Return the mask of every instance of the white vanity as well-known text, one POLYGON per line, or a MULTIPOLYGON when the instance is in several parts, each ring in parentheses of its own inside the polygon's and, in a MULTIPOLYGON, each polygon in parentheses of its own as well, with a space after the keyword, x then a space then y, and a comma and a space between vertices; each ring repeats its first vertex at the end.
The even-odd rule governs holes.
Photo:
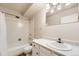
POLYGON ((41 40, 41 43, 39 39, 38 40, 34 40, 32 44, 32 48, 33 46, 32 51, 32 55, 35 56, 55 56, 60 55, 55 53, 55 52, 44 45, 42 45, 42 42, 43 44, 48 43, 43 40, 41 40), (40 42, 41 44, 39 44, 40 42), (44 41, 45 42, 43 42, 43 41, 44 41), (38 42, 39 42, 39 43, 38 44, 38 42))
POLYGON ((33 43, 32 55, 35 56, 54 56, 55 54, 53 51, 43 46, 36 43, 33 43))
POLYGON ((79 50, 79 45, 76 45, 72 44, 74 45, 70 44, 72 45, 72 49, 70 50, 60 50, 50 47, 52 46, 47 45, 53 41, 46 39, 35 39, 34 41, 33 39, 32 48, 33 46, 32 51, 32 56, 79 56, 79 52, 78 54, 79 50))

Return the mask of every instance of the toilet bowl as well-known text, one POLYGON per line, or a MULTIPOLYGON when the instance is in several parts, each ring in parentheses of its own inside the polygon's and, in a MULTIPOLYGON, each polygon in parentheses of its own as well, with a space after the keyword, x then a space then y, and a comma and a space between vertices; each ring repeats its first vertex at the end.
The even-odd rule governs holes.
POLYGON ((27 55, 28 54, 32 51, 32 46, 28 45, 29 46, 24 47, 24 51, 27 55))

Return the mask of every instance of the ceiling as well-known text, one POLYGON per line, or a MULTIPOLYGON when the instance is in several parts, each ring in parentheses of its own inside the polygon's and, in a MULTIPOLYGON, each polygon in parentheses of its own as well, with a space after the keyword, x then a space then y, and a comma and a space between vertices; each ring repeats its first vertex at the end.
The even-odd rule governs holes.
POLYGON ((23 15, 32 4, 33 3, 0 3, 0 7, 2 7, 13 10, 22 14, 23 15))
POLYGON ((6 13, 8 12, 12 14, 19 16, 20 15, 25 17, 30 17, 33 16, 35 13, 39 12, 39 10, 43 9, 46 5, 44 3, 0 3, 0 7, 2 11, 6 12, 6 13), (16 14, 18 13, 19 15, 16 14), (13 9, 13 12, 12 12, 13 9), (14 11, 16 11, 14 12, 14 11), (10 10, 9 9, 10 9, 10 10), (9 11, 8 11, 9 10, 9 11), (16 13, 17 12, 17 13, 16 13))
POLYGON ((46 4, 44 3, 33 3, 31 7, 25 12, 24 16, 26 17, 30 17, 34 15, 34 14, 39 12, 41 9, 45 8, 46 4))

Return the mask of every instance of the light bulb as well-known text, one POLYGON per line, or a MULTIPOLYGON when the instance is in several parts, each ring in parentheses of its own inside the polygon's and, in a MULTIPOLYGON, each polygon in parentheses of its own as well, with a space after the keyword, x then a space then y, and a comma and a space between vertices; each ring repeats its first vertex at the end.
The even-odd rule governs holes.
POLYGON ((48 4, 46 4, 46 12, 48 12, 50 8, 50 5, 48 4))
POLYGON ((50 5, 48 4, 46 4, 46 8, 47 10, 50 9, 50 5))
POLYGON ((71 4, 72 3, 66 3, 65 6, 67 6, 71 4))
POLYGON ((53 9, 49 12, 54 13, 54 9, 53 9))
POLYGON ((53 3, 53 5, 57 5, 59 3, 53 3))
POLYGON ((57 8, 59 11, 61 9, 61 5, 60 4, 57 8))

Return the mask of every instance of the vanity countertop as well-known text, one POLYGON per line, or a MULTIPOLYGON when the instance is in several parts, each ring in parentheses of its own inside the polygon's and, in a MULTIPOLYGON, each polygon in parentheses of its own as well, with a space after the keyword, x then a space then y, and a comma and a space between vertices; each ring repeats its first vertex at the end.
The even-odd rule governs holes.
POLYGON ((54 51, 54 52, 63 56, 79 56, 79 45, 72 44, 70 43, 72 47, 72 50, 67 51, 59 50, 53 48, 48 46, 47 44, 52 42, 53 40, 52 41, 47 39, 36 39, 32 41, 36 43, 49 49, 52 51, 54 51))

